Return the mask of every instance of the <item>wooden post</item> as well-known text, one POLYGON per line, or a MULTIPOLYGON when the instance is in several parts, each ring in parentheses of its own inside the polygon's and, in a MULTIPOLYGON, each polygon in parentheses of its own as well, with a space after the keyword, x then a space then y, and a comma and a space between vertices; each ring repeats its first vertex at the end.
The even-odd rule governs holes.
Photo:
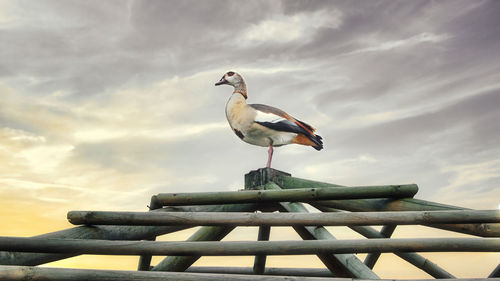
MULTIPOLYGON (((332 200, 318 201, 317 203, 327 207, 344 210, 360 212, 371 211, 415 211, 438 210, 465 210, 465 208, 422 200, 409 198, 401 199, 366 199, 344 200, 332 200)), ((443 229, 479 236, 490 237, 500 237, 500 224, 447 224, 445 225, 429 225, 427 226, 443 229)), ((284 189, 311 188, 332 187, 330 188, 342 187, 338 185, 314 181, 291 177, 276 175, 272 180, 284 189)))
POLYGON ((245 189, 250 190, 257 189, 262 186, 273 180, 279 176, 291 176, 291 174, 281 171, 270 168, 262 168, 255 170, 251 171, 244 176, 245 185, 245 189))
MULTIPOLYGON (((151 255, 142 255, 139 257, 138 270, 141 271, 146 271, 150 270, 150 266, 152 257, 151 255)), ((155 196, 153 196, 150 201, 150 205, 148 206, 150 211, 161 208, 161 204, 160 206, 157 201, 155 196)), ((156 236, 145 240, 154 241, 156 240, 156 236)))
MULTIPOLYGON (((256 255, 254 260, 254 264, 253 269, 254 274, 258 274, 260 275, 264 274, 265 270, 265 266, 267 257, 266 255, 256 255)), ((258 237, 258 241, 268 241, 270 236, 270 226, 265 225, 259 227, 258 237)))
MULTIPOLYGON (((302 213, 234 213, 230 215, 225 212, 115 212, 83 211, 72 211, 68 213, 68 218, 71 223, 78 224, 107 225, 160 225, 219 226, 224 225, 247 226, 259 226, 263 225, 276 226, 288 226, 293 225, 312 226, 316 225, 331 226, 376 225, 397 224, 404 225, 413 224, 458 223, 500 222, 500 210, 446 210, 444 211, 405 211, 383 212, 368 212, 302 213)), ((328 208, 318 206, 323 209, 328 210, 328 208)))
MULTIPOLYGON (((366 257, 364 261, 364 264, 371 269, 372 269, 379 258, 381 254, 382 253, 369 253, 366 257)), ((397 225, 385 225, 381 230, 380 232, 381 236, 382 236, 386 238, 390 238, 396 228, 397 225)))

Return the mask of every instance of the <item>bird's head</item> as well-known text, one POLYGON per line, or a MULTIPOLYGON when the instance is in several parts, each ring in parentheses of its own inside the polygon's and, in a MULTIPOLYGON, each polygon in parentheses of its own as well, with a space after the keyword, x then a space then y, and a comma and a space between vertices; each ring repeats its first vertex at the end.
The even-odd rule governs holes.
POLYGON ((230 72, 225 73, 221 79, 220 78, 219 82, 215 83, 215 86, 226 84, 233 86, 233 87, 237 88, 242 84, 244 84, 244 80, 243 79, 239 74, 232 71, 228 71, 230 72))

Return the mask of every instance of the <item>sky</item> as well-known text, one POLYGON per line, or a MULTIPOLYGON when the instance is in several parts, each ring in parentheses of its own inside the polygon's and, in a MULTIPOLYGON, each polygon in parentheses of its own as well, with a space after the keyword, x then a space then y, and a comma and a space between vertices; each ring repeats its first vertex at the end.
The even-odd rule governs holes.
MULTIPOLYGON (((248 88, 248 102, 272 105, 315 127, 324 140, 324 149, 319 152, 309 147, 291 145, 274 149, 273 167, 298 177, 350 186, 415 183, 420 187, 416 198, 476 209, 499 209, 500 205, 500 13, 500 1, 269 1, 228 1, 218 0, 196 1, 58 1, 54 0, 24 1, 0 0, 0 211, 2 215, 0 235, 30 236, 72 227, 66 220, 66 211, 73 210, 145 211, 152 195, 162 192, 190 192, 236 190, 243 188, 243 174, 266 165, 268 149, 244 143, 231 131, 225 117, 224 105, 233 91, 229 86, 213 86, 226 71, 236 71, 244 77, 248 88)), ((447 269, 459 276, 483 277, 489 274, 500 260, 499 254, 475 254, 477 265, 464 268, 455 260, 462 255, 429 254, 444 262, 454 260, 447 269)), ((399 273, 389 266, 396 258, 384 257, 374 270, 382 276, 394 279, 399 273)), ((402 273, 410 277, 428 276, 408 268, 402 273)), ((401 235, 412 234, 413 230, 402 227, 401 235)), ((91 260, 76 260, 72 264, 81 265, 91 260)))

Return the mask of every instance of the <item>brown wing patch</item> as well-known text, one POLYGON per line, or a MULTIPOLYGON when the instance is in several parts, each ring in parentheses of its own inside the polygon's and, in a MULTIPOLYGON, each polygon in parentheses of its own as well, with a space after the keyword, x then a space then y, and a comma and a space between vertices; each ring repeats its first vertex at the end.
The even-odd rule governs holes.
POLYGON ((298 134, 292 141, 292 143, 311 146, 316 146, 316 144, 310 139, 306 136, 302 134, 298 134))

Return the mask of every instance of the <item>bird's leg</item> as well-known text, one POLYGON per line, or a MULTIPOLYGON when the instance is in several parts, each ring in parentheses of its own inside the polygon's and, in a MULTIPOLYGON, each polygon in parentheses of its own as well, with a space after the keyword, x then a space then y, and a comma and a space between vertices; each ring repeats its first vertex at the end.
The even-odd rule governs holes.
POLYGON ((268 161, 266 167, 269 168, 271 167, 272 156, 273 154, 273 149, 272 145, 269 145, 268 154, 268 161))

